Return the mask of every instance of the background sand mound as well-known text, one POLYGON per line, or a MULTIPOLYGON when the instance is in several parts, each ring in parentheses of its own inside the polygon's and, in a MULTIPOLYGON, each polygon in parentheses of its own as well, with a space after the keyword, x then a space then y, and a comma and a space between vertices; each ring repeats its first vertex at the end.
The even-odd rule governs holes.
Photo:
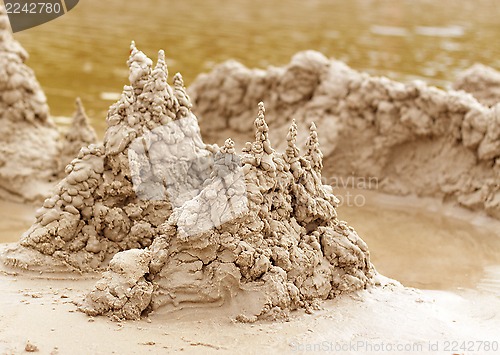
POLYGON ((80 105, 75 116, 72 128, 67 137, 62 137, 50 117, 46 98, 32 70, 24 63, 28 58, 28 54, 12 36, 7 15, 4 6, 0 4, 0 139, 2 143, 0 149, 0 198, 10 200, 27 202, 40 201, 48 195, 55 182, 57 176, 63 171, 66 164, 76 156, 82 146, 96 141, 96 137, 83 112, 80 105))
MULTIPOLYGON (((493 217, 500 218, 500 104, 490 108, 481 104, 470 95, 462 92, 446 92, 419 82, 404 84, 354 71, 341 62, 327 59, 318 52, 308 51, 296 54, 287 66, 279 68, 271 67, 266 70, 251 70, 236 62, 232 61, 217 66, 211 73, 200 75, 189 89, 198 115, 204 118, 199 122, 205 139, 220 141, 227 135, 237 136, 239 143, 250 136, 252 107, 261 100, 265 101, 270 113, 267 117, 273 137, 284 135, 293 117, 299 122, 310 121, 312 117, 325 133, 325 141, 322 147, 325 157, 325 170, 323 174, 327 183, 335 183, 339 178, 360 177, 366 181, 377 180, 376 184, 364 184, 364 188, 378 188, 390 193, 440 197, 475 210, 483 210, 493 217)), ((299 146, 303 145, 305 137, 299 137, 299 146)))
POLYGON ((34 201, 50 187, 49 182, 57 167, 56 159, 58 150, 57 144, 58 132, 50 118, 45 96, 31 69, 23 63, 29 58, 27 52, 12 37, 8 19, 4 6, 0 4, 0 118, 1 122, 0 131, 0 139, 2 143, 0 150, 0 198, 34 201))

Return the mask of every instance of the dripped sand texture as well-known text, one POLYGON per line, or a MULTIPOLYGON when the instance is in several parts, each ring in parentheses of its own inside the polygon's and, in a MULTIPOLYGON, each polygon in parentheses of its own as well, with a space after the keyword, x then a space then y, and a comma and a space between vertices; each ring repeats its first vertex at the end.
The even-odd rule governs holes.
MULTIPOLYGON (((251 135, 252 110, 256 102, 265 101, 270 114, 266 118, 271 128, 272 138, 283 135, 288 128, 288 123, 293 117, 300 123, 314 120, 324 133, 323 149, 325 168, 323 176, 329 184, 339 178, 357 177, 368 181, 377 180, 378 184, 366 184, 366 188, 377 187, 386 192, 403 195, 412 194, 442 198, 474 210, 482 210, 496 218, 500 218, 500 105, 488 107, 479 102, 468 93, 440 90, 418 81, 406 84, 354 71, 341 62, 328 59, 318 52, 307 51, 296 54, 285 67, 271 67, 266 70, 249 69, 234 61, 223 63, 207 74, 201 74, 189 89, 197 114, 202 117, 200 124, 204 138, 220 142, 227 134, 246 139, 251 135)), ((304 137, 299 137, 299 146, 303 145, 304 137)))
POLYGON ((453 88, 457 90, 462 90, 471 94, 480 102, 487 106, 493 106, 500 103, 500 72, 499 72, 492 68, 481 64, 476 64, 459 74, 457 79, 453 84, 453 88))
POLYGON ((95 141, 95 134, 88 122, 83 119, 81 109, 77 110, 72 129, 66 137, 62 137, 49 115, 49 110, 44 93, 31 69, 24 63, 28 59, 28 55, 18 42, 13 39, 7 15, 4 6, 0 4, 0 120, 2 124, 0 128, 0 198, 15 201, 31 202, 43 200, 49 193, 55 182, 57 175, 64 171, 64 167, 79 151, 81 147, 95 141))
POLYGON ((66 265, 79 270, 90 270, 98 268, 107 258, 122 250, 148 247, 158 233, 157 229, 171 213, 170 203, 164 200, 141 200, 136 197, 130 174, 127 148, 135 138, 156 127, 165 124, 181 115, 191 114, 188 108, 184 108, 182 98, 185 94, 183 87, 178 85, 173 90, 166 82, 167 71, 162 53, 156 68, 151 72, 152 61, 134 47, 129 63, 131 69, 130 76, 131 86, 125 86, 121 100, 111 107, 107 118, 108 128, 102 144, 93 144, 83 148, 78 155, 66 168, 66 177, 56 186, 54 194, 43 203, 43 207, 36 213, 37 221, 22 237, 19 248, 14 252, 15 258, 9 260, 21 267, 35 264, 38 256, 24 255, 31 249, 63 261, 66 265))
POLYGON ((241 156, 235 154, 234 143, 228 138, 221 148, 203 144, 196 119, 179 74, 175 75, 173 88, 168 85, 164 53, 160 52, 157 66, 132 44, 130 61, 130 86, 125 86, 121 99, 109 109, 108 127, 103 144, 85 147, 67 168, 67 176, 58 184, 55 195, 47 199, 37 215, 37 221, 23 237, 19 245, 3 254, 6 265, 53 270, 64 266, 80 270, 97 270, 112 257, 108 268, 80 308, 91 315, 109 314, 128 319, 137 319, 145 312, 161 308, 175 310, 183 307, 232 305, 240 321, 254 321, 259 318, 282 318, 295 308, 313 309, 319 300, 332 298, 345 292, 361 289, 373 283, 375 272, 370 262, 367 246, 350 226, 337 219, 335 208, 338 202, 330 187, 321 184, 322 159, 316 126, 311 125, 304 154, 296 147, 297 126, 293 122, 288 130, 286 151, 282 153, 275 151, 271 145, 262 102, 255 123, 255 140, 246 145, 241 156), (204 175, 198 171, 192 175, 190 196, 180 204, 158 198, 155 187, 168 191, 175 182, 156 178, 164 174, 163 163, 148 169, 129 156, 137 153, 135 144, 138 140, 148 146, 149 158, 154 159, 155 145, 160 145, 165 156, 177 148, 190 151, 192 159, 177 162, 189 172, 202 158, 210 172, 201 185, 196 180, 204 175), (133 174, 137 163, 145 170, 138 176, 133 174), (194 227, 211 223, 213 227, 200 230, 194 227), (163 125, 170 129, 157 131, 163 125))

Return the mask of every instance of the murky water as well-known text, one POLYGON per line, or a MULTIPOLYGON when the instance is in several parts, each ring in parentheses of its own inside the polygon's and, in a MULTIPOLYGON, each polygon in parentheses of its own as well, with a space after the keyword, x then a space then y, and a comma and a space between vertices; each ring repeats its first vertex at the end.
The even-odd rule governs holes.
POLYGON ((36 207, 31 206, 18 203, 8 202, 0 200, 0 243, 10 243, 19 241, 21 236, 35 221, 34 214, 35 216, 36 207))
POLYGON ((493 0, 351 0, 279 0, 275 1, 255 0, 196 0, 174 1, 149 0, 133 1, 113 0, 83 0, 74 10, 57 20, 15 35, 32 55, 28 65, 33 67, 47 94, 53 115, 68 116, 73 112, 73 103, 76 96, 82 97, 95 126, 102 136, 106 110, 112 102, 110 93, 120 92, 127 79, 126 62, 130 40, 134 39, 148 55, 155 56, 158 49, 166 49, 171 72, 182 71, 188 85, 201 72, 209 70, 215 63, 234 58, 249 66, 284 65, 296 51, 308 49, 318 50, 331 57, 339 58, 355 68, 405 81, 417 78, 424 78, 434 84, 444 86, 455 77, 456 72, 478 62, 500 68, 500 20, 500 2, 493 0))
POLYGON ((443 206, 436 201, 405 197, 391 196, 370 191, 354 190, 349 192, 351 197, 347 200, 345 190, 334 191, 339 196, 344 196, 343 203, 338 209, 339 218, 348 221, 368 245, 371 253, 372 261, 378 271, 386 276, 394 278, 408 286, 426 289, 437 289, 456 290, 462 288, 476 288, 500 294, 500 222, 462 209, 443 206))

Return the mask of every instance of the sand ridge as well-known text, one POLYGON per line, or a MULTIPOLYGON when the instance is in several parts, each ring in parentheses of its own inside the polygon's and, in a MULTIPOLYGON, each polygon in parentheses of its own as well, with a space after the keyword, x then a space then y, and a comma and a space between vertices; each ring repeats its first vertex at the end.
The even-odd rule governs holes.
POLYGON ((475 64, 466 70, 460 73, 452 86, 454 90, 462 90, 473 95, 477 100, 486 106, 492 107, 493 106, 500 102, 500 72, 490 67, 480 64, 475 64))
MULTIPOLYGON (((325 133, 322 145, 325 169, 323 173, 326 183, 334 183, 335 179, 353 177, 377 181, 373 188, 367 183, 364 188, 372 188, 399 195, 433 196, 475 210, 483 211, 496 218, 500 217, 500 105, 485 106, 463 91, 444 91, 418 81, 405 84, 355 71, 339 61, 329 59, 314 50, 295 54, 288 65, 265 69, 249 69, 234 60, 218 65, 209 73, 201 74, 188 89, 193 100, 195 113, 200 116, 200 127, 205 138, 219 143, 225 135, 232 135, 239 144, 251 135, 252 129, 250 125, 254 104, 265 100, 269 113, 266 118, 271 129, 271 137, 276 141, 285 134, 293 117, 298 123, 314 121, 325 133)), ((302 147, 307 137, 303 135, 298 137, 298 145, 302 147)))

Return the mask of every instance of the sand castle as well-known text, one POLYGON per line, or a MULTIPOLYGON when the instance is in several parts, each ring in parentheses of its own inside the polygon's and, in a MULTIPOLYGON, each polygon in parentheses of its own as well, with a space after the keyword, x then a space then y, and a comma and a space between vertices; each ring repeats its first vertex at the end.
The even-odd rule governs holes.
POLYGON ((8 200, 30 202, 43 200, 49 193, 55 182, 57 177, 64 168, 65 164, 78 153, 82 145, 87 145, 96 140, 95 134, 87 121, 81 119, 81 114, 76 115, 72 132, 68 142, 61 135, 50 117, 46 97, 33 72, 25 63, 28 58, 28 54, 12 36, 7 15, 4 6, 0 4, 0 119, 2 123, 0 130, 0 136, 2 143, 0 150, 0 198, 8 200))
MULTIPOLYGON (((190 114, 181 82, 172 89, 166 82, 166 66, 161 54, 156 68, 151 72, 152 61, 134 47, 129 61, 131 85, 125 87, 121 100, 111 107, 107 118, 108 128, 102 144, 93 144, 83 148, 78 155, 66 168, 66 177, 56 186, 54 194, 43 203, 43 207, 36 213, 37 221, 24 235, 21 241, 21 246, 34 249, 45 255, 52 256, 79 270, 90 270, 98 268, 102 262, 107 262, 106 258, 122 250, 148 247, 157 233, 157 229, 171 213, 170 202, 163 200, 141 200, 136 197, 128 164, 127 149, 136 137, 179 117, 190 114)), ((16 259, 17 266, 22 266, 22 259, 16 259)), ((197 146, 196 151, 205 151, 197 146)), ((179 75, 176 80, 182 81, 179 75)))
POLYGON ((196 305, 205 307, 236 303, 238 320, 249 321, 264 318, 286 317, 289 311, 298 308, 313 309, 319 300, 335 297, 342 293, 364 288, 373 283, 375 271, 370 262, 368 247, 351 227, 337 218, 335 209, 338 201, 329 187, 321 183, 322 159, 316 126, 312 123, 303 155, 296 144, 297 127, 294 121, 288 129, 286 152, 278 153, 271 144, 264 106, 260 103, 255 125, 255 140, 246 145, 241 155, 236 154, 233 140, 227 139, 222 147, 204 144, 180 75, 175 75, 173 88, 167 82, 168 73, 162 50, 156 65, 132 44, 130 60, 130 86, 125 86, 121 99, 110 108, 107 119, 108 127, 103 144, 96 144, 83 148, 66 169, 67 176, 58 184, 54 193, 37 213, 37 221, 24 235, 19 245, 4 253, 3 260, 7 265, 49 271, 68 269, 83 271, 101 270, 109 263, 109 267, 80 308, 91 315, 110 314, 127 319, 136 319, 146 312, 160 308, 175 309, 196 305), (174 163, 190 178, 180 181, 191 189, 188 197, 168 193, 178 181, 164 180, 173 178, 166 158, 179 157, 174 163), (145 165, 140 158, 142 144, 150 163, 145 165))
MULTIPOLYGON (((116 254, 110 262, 110 268, 87 297, 82 309, 90 315, 109 314, 128 319, 138 319, 143 312, 164 308, 173 310, 185 307, 202 306, 214 307, 229 303, 238 305, 236 318, 241 321, 253 321, 264 318, 269 319, 286 318, 291 310, 299 308, 313 309, 319 300, 335 297, 343 293, 365 288, 372 283, 375 272, 369 260, 368 248, 351 227, 337 219, 335 209, 337 201, 330 188, 321 184, 322 157, 315 128, 312 124, 306 153, 301 157, 295 144, 296 126, 292 124, 288 137, 289 146, 285 154, 275 153, 267 136, 268 128, 264 118, 264 109, 262 103, 256 121, 256 140, 247 146, 242 157, 245 184, 247 188, 248 211, 215 228, 185 237, 179 232, 179 221, 185 213, 196 218, 207 205, 217 214, 222 213, 212 201, 222 192, 213 193, 219 177, 215 174, 196 198, 173 211, 167 222, 160 227, 161 234, 155 238, 151 246, 143 250, 131 250, 116 254)), ((220 152, 234 154, 234 143, 228 139, 220 152)), ((234 187, 237 183, 233 181, 228 190, 234 187)), ((225 166, 232 169, 230 163, 225 166)))
MULTIPOLYGON (((255 102, 264 101, 269 111, 266 120, 271 128, 271 139, 285 135, 290 121, 293 117, 300 123, 314 120, 324 133, 322 146, 325 168, 323 176, 328 184, 337 177, 356 177, 379 180, 376 187, 386 192, 403 195, 410 194, 436 197, 475 210, 482 210, 496 218, 500 217, 500 105, 484 106, 468 93, 441 90, 417 81, 405 84, 357 72, 340 62, 328 59, 318 52, 308 51, 296 54, 285 68, 270 67, 266 70, 251 70, 232 60, 218 66, 210 73, 200 75, 189 89, 197 115, 201 116, 200 125, 204 138, 219 142, 228 134, 241 140, 250 138, 252 130, 250 124, 255 102)), ((298 146, 304 146, 305 137, 299 135, 298 146)))

